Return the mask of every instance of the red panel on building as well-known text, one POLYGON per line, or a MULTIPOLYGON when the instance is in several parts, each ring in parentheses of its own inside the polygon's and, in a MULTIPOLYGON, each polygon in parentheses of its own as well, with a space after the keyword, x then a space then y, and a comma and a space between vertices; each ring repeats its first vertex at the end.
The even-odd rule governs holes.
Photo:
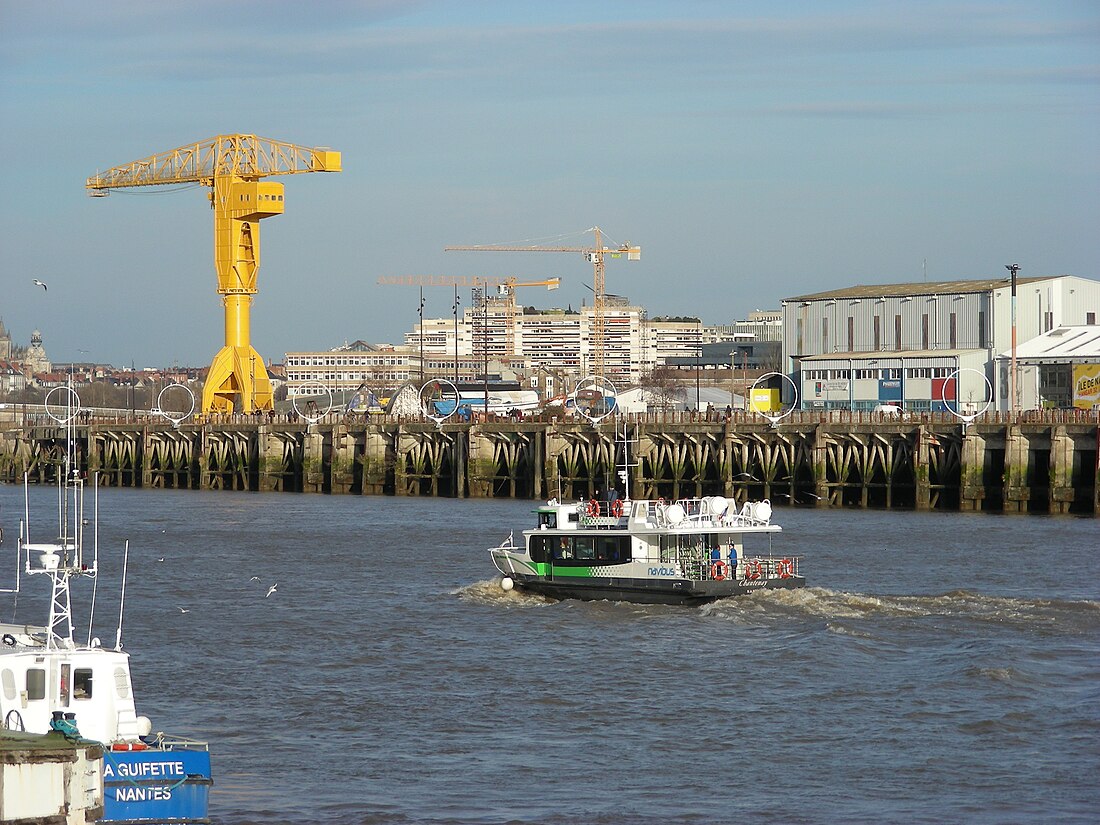
POLYGON ((946 400, 950 401, 956 399, 956 378, 934 378, 932 381, 932 401, 939 401, 946 400))

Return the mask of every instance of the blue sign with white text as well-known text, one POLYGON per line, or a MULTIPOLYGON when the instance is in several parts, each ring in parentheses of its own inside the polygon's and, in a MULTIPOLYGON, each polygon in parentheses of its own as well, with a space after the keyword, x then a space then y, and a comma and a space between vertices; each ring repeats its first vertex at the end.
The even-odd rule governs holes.
POLYGON ((105 749, 103 769, 104 779, 104 821, 166 820, 185 821, 206 821, 211 774, 210 756, 208 751, 185 750, 163 751, 114 751, 105 749))

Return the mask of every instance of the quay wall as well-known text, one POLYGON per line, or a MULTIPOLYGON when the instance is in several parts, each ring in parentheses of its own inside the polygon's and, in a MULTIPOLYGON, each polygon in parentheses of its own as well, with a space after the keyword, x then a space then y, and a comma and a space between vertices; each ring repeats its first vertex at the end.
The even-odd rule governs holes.
POLYGON ((629 494, 664 499, 720 494, 735 501, 766 498, 779 505, 1046 513, 1100 514, 1100 422, 1095 412, 1045 411, 1019 417, 985 416, 968 425, 949 415, 928 415, 908 420, 885 419, 874 414, 797 412, 776 423, 746 413, 707 416, 679 413, 621 416, 600 424, 549 418, 437 424, 433 421, 383 416, 330 415, 317 422, 239 416, 174 425, 161 419, 131 420, 85 415, 68 428, 43 415, 27 414, 0 421, 0 482, 16 483, 26 474, 42 484, 55 479, 69 437, 73 438, 80 468, 106 486, 444 497, 590 498, 614 484, 627 493, 617 475, 623 461, 623 436, 629 444, 629 494))

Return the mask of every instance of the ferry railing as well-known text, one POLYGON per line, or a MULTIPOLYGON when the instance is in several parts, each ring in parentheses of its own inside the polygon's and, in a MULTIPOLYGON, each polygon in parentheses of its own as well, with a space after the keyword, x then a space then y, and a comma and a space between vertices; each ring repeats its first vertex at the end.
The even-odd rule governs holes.
POLYGON ((739 561, 721 557, 720 551, 711 549, 697 552, 678 553, 677 561, 685 578, 697 581, 747 580, 752 581, 758 580, 783 579, 800 576, 800 556, 743 556, 739 561))

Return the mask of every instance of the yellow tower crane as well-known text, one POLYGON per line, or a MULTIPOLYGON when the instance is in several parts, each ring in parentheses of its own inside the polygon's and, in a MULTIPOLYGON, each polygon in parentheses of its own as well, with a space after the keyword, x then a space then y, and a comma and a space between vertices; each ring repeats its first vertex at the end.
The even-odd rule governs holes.
POLYGON ((284 212, 284 191, 282 183, 262 180, 270 176, 316 172, 341 172, 341 153, 324 148, 310 148, 245 134, 222 135, 109 169, 86 179, 86 187, 92 196, 106 196, 112 189, 194 183, 207 187, 214 215, 214 254, 219 293, 223 300, 225 320, 225 344, 213 359, 203 391, 202 412, 232 412, 237 401, 244 411, 273 409, 272 391, 264 361, 250 344, 250 307, 257 290, 257 275, 260 264, 259 221, 284 212))
POLYGON ((594 232, 594 245, 589 247, 554 246, 550 245, 521 246, 513 245, 484 245, 450 246, 445 247, 445 251, 499 251, 522 252, 562 252, 581 253, 594 267, 593 334, 592 338, 593 360, 593 371, 598 380, 604 377, 605 336, 605 272, 604 261, 607 254, 616 259, 625 254, 628 260, 640 260, 641 254, 640 246, 621 245, 617 247, 604 247, 602 241, 602 231, 598 226, 587 231, 594 232))
MULTIPOLYGON (((502 278, 474 276, 470 277, 454 276, 406 275, 408 276, 383 276, 378 279, 378 284, 389 285, 444 286, 497 287, 498 298, 503 302, 506 339, 505 354, 510 357, 516 354, 515 336, 516 332, 516 313, 515 289, 521 287, 545 287, 549 290, 557 289, 560 285, 561 279, 557 277, 544 280, 519 282, 515 277, 502 278)), ((487 348, 487 331, 482 331, 483 346, 487 348)))

